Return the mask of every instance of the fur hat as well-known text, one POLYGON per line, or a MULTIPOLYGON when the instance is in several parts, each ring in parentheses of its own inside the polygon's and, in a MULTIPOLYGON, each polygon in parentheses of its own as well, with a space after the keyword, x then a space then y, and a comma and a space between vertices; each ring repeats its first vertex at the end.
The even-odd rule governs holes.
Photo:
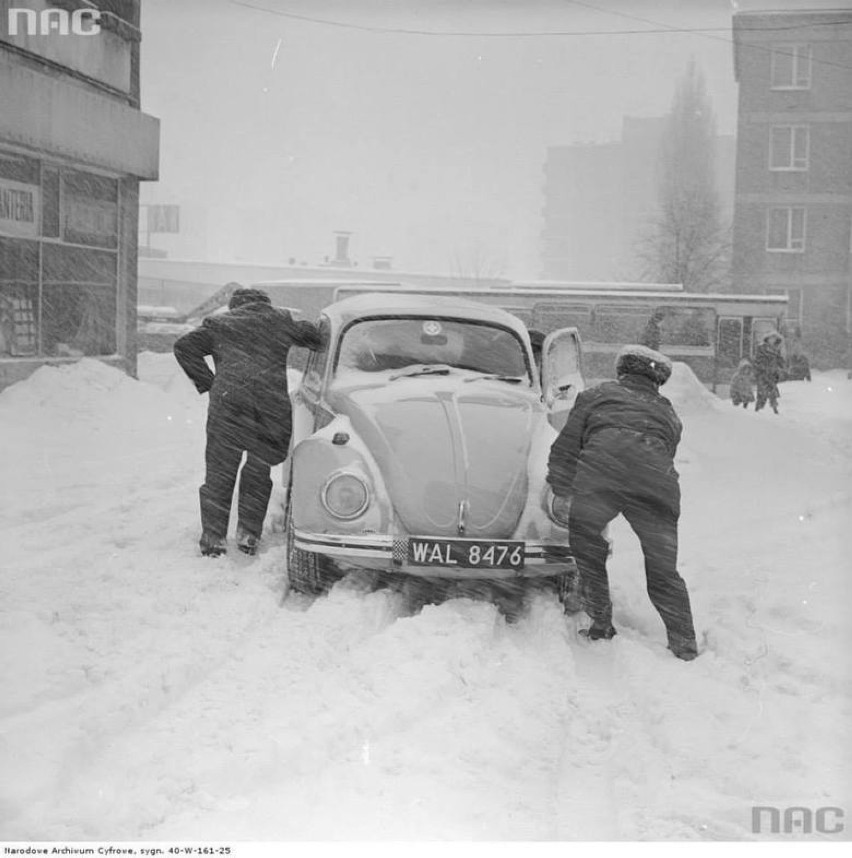
POLYGON ((238 288, 231 295, 228 306, 229 310, 233 310, 246 304, 261 302, 271 304, 271 300, 267 293, 259 289, 249 287, 247 288, 238 288))
POLYGON ((618 354, 615 367, 617 375, 634 374, 642 375, 651 379, 658 385, 664 384, 670 377, 672 373, 672 362, 666 355, 644 346, 636 344, 631 344, 623 347, 618 354))
POLYGON ((783 338, 780 333, 774 330, 770 330, 761 338, 761 342, 769 344, 773 342, 779 345, 783 342, 783 338))

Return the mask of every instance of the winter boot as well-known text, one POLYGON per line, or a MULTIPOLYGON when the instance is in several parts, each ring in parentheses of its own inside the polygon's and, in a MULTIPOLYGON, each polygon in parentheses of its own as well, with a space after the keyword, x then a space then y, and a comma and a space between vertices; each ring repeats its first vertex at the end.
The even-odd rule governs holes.
POLYGON ((670 636, 669 639, 668 647, 677 658, 687 661, 695 659, 698 655, 697 644, 694 638, 685 638, 670 636))
POLYGON ((238 549, 243 553, 253 557, 257 553, 259 542, 259 538, 251 533, 245 528, 238 523, 236 536, 238 549))
POLYGON ((212 536, 203 532, 199 543, 201 554, 208 557, 218 557, 227 553, 227 543, 226 539, 212 536))
POLYGON ((612 639, 617 633, 616 629, 610 624, 599 624, 595 622, 587 629, 583 629, 579 631, 580 635, 591 640, 612 639))

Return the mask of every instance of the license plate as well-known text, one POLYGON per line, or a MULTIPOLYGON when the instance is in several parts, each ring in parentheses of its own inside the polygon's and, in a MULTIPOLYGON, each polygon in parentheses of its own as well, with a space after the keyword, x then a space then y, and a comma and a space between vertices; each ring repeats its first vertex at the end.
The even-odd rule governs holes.
POLYGON ((457 566, 467 568, 523 569, 524 565, 524 543, 519 541, 481 541, 448 539, 440 540, 411 537, 408 543, 408 562, 413 565, 422 566, 457 566))

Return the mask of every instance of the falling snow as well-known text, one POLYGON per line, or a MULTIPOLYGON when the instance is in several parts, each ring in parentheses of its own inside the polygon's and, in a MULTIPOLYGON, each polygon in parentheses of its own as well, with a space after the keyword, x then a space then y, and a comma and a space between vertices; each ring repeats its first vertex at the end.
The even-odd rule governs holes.
POLYGON ((205 405, 168 355, 142 354, 139 382, 90 359, 62 368, 46 367, 0 394, 2 572, 0 585, 0 770, 15 776, 0 778, 0 840, 352 840, 696 840, 751 839, 752 805, 852 808, 850 785, 850 519, 852 443, 852 384, 840 371, 782 385, 781 415, 737 409, 702 388, 681 364, 666 388, 686 426, 677 464, 682 480, 681 572, 689 584, 702 655, 691 664, 667 653, 662 626, 644 591, 639 548, 629 528, 617 521, 610 565, 618 638, 592 645, 578 637, 581 617, 563 618, 553 597, 540 595, 518 623, 509 626, 491 604, 459 598, 409 616, 398 596, 349 578, 317 601, 285 596, 283 537, 274 530, 281 493, 276 488, 263 551, 255 558, 203 559, 197 555, 197 489, 202 477, 205 405))

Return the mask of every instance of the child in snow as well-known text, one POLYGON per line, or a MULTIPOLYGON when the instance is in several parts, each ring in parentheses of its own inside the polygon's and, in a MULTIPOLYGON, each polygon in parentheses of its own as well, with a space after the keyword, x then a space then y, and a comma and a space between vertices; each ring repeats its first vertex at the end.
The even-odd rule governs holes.
POLYGON ((755 396, 754 392, 755 384, 755 377, 754 368, 750 360, 746 359, 741 360, 730 382, 730 394, 732 403, 735 407, 741 405, 747 409, 749 404, 755 401, 755 396))

